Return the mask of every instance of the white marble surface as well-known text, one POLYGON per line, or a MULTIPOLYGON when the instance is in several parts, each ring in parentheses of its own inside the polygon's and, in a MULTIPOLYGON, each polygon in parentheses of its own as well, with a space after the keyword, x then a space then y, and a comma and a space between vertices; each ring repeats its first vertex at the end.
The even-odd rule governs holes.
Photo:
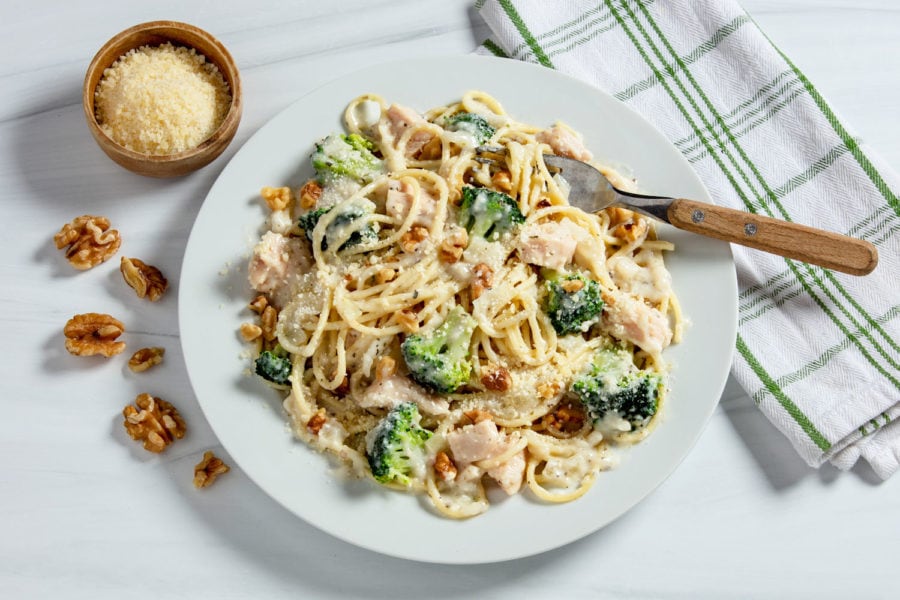
MULTIPOLYGON (((151 2, 4 1, 0 11, 0 195, 6 243, 0 257, 0 374, 3 412, 0 421, 0 598, 130 598, 561 597, 621 598, 824 597, 895 598, 900 537, 900 476, 881 484, 865 466, 848 473, 807 468, 735 385, 729 384, 711 422, 692 454, 661 488, 616 523, 568 547, 524 560, 473 567, 426 565, 382 557, 335 540, 285 512, 236 469, 211 488, 199 493, 190 486, 192 466, 205 448, 222 451, 200 413, 189 386, 178 342, 176 294, 181 258, 191 223, 209 186, 230 156, 258 127, 294 99, 327 80, 361 66, 412 55, 469 53, 488 33, 467 1, 163 1, 151 2), (211 167, 178 181, 148 180, 123 171, 103 156, 90 137, 81 116, 80 85, 91 55, 114 33, 135 23, 162 18, 189 21, 218 35, 238 60, 245 88, 245 115, 235 144, 211 167), (120 281, 115 260, 86 273, 74 273, 51 244, 52 232, 73 216, 85 213, 106 214, 125 235, 127 252, 162 268, 176 288, 159 304, 138 303, 120 281), (157 344, 167 347, 166 363, 155 372, 134 376, 118 361, 80 360, 64 352, 60 330, 72 313, 107 311, 129 323, 129 347, 157 344), (124 435, 119 414, 123 405, 143 390, 176 402, 191 425, 190 435, 159 457, 149 455, 124 435)), ((895 166, 900 163, 900 4, 895 0, 745 0, 744 6, 820 88, 848 124, 895 166)))

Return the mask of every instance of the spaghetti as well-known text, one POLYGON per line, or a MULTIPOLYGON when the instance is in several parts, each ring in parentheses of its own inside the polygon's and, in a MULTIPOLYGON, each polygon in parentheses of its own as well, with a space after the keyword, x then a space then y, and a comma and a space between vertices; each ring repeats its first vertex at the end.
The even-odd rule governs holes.
MULTIPOLYGON (((545 502, 568 502, 586 493, 600 472, 615 465, 614 447, 641 441, 657 423, 667 367, 660 353, 681 336, 681 313, 662 257, 673 245, 657 238, 652 222, 620 207, 590 215, 568 204, 568 185, 546 167, 542 155, 549 152, 588 161, 592 158, 577 133, 560 123, 546 129, 514 121, 487 93, 471 91, 458 102, 419 114, 369 93, 351 101, 343 114, 347 133, 320 141, 313 159, 318 174, 287 202, 270 202, 269 228, 254 251, 249 270, 251 284, 279 316, 256 342, 258 353, 290 360, 289 377, 274 381, 286 394, 284 405, 298 439, 341 458, 356 475, 374 477, 373 442, 399 406, 414 405, 421 442, 399 476, 374 475, 384 485, 428 496, 439 514, 466 519, 489 508, 488 488, 495 486, 512 495, 525 488, 545 502), (602 414, 573 392, 573 382, 595 368, 598 353, 611 349, 627 358, 627 371, 654 375, 652 412, 635 420, 620 410, 602 414), (424 377, 410 355, 411 339, 426 339, 457 317, 467 323, 461 381, 445 389, 424 377), (567 309, 592 289, 599 289, 598 313, 567 330, 556 321, 548 295, 558 290, 567 309), (505 196, 512 205, 488 235, 467 224, 466 216, 492 198, 505 196), (476 148, 485 141, 506 151, 493 161, 482 160, 476 148)), ((609 168, 598 167, 620 188, 634 188, 634 183, 609 168)))

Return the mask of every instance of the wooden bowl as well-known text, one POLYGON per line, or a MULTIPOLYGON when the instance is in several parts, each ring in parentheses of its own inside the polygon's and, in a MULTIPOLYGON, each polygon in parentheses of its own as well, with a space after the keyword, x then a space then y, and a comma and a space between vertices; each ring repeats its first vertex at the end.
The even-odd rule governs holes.
POLYGON ((222 153, 236 134, 242 112, 242 92, 239 72, 232 57, 223 44, 210 34, 192 25, 171 21, 155 21, 137 25, 121 32, 109 40, 96 54, 90 64, 85 77, 83 91, 83 110, 91 133, 102 150, 114 161, 125 168, 138 174, 160 178, 183 176, 208 164, 222 153), (94 103, 96 90, 105 70, 128 51, 145 45, 156 46, 166 42, 194 49, 217 67, 228 84, 232 98, 231 104, 222 123, 212 135, 197 146, 176 154, 164 155, 153 155, 136 152, 119 145, 103 132, 97 123, 94 103))

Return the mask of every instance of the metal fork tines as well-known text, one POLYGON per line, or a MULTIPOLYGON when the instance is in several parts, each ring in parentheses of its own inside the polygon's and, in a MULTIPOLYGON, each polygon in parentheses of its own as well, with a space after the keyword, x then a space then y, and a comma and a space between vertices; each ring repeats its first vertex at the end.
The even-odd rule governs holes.
POLYGON ((483 145, 476 147, 476 155, 474 158, 475 161, 483 164, 495 164, 500 161, 497 159, 488 155, 495 155, 502 157, 508 154, 507 148, 500 146, 489 146, 483 145))
MULTIPOLYGON (((562 178, 569 187, 569 203, 582 210, 592 213, 614 205, 619 205, 669 223, 667 211, 672 199, 665 197, 641 195, 623 191, 613 186, 601 172, 589 164, 581 161, 552 154, 543 154, 543 161, 551 173, 562 178)), ((495 164, 509 153, 506 148, 501 146, 478 146, 474 160, 483 164, 495 164)))

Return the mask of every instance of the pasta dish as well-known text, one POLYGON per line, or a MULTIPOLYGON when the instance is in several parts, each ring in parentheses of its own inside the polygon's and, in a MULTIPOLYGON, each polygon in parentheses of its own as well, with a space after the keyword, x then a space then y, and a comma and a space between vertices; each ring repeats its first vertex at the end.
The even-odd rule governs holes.
MULTIPOLYGON (((344 112, 345 131, 317 140, 311 159, 316 176, 299 187, 266 187, 261 192, 270 210, 265 231, 252 253, 248 269, 250 284, 258 294, 249 307, 259 314, 258 324, 244 323, 240 332, 254 347, 253 371, 285 394, 284 406, 297 438, 337 457, 354 473, 391 488, 425 495, 441 515, 465 519, 485 512, 493 500, 526 490, 544 502, 568 502, 585 494, 600 472, 616 465, 615 449, 644 440, 656 424, 665 395, 667 367, 661 352, 681 337, 682 317, 662 255, 673 246, 658 238, 650 220, 617 206, 591 215, 569 205, 567 182, 544 163, 545 152, 590 162, 594 161, 579 134, 561 122, 545 128, 517 122, 487 93, 470 90, 459 101, 421 113, 368 93, 351 101, 344 112)), ((619 189, 634 189, 635 183, 610 168, 595 164, 619 189)))

